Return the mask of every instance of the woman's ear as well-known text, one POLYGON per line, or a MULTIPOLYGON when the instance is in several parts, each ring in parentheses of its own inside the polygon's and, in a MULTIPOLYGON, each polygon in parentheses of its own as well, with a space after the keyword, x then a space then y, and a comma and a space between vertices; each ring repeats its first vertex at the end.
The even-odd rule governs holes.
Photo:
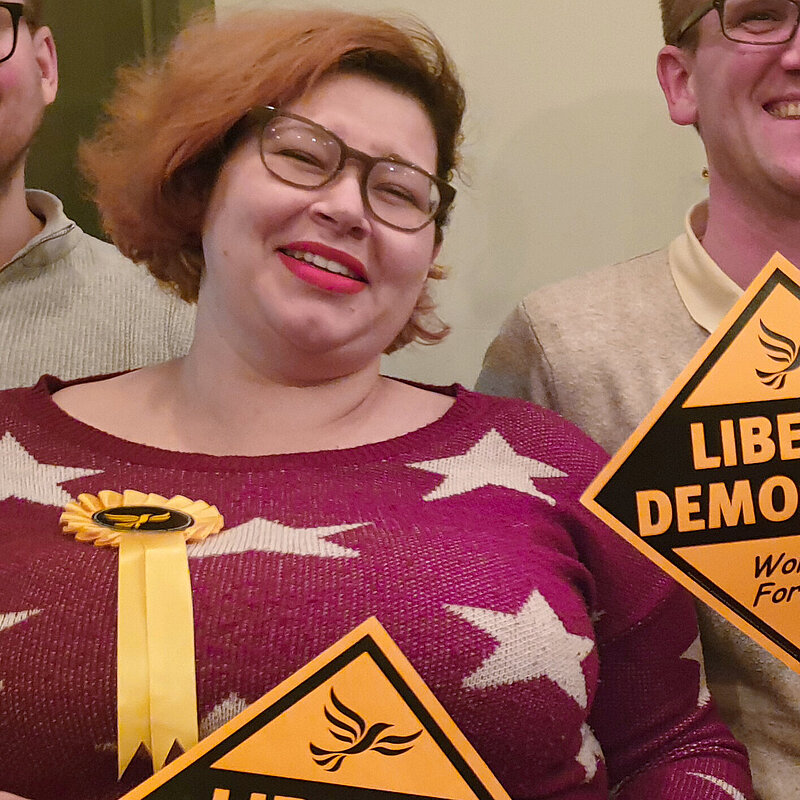
POLYGON ((671 45, 667 45, 659 53, 657 59, 657 76, 666 100, 670 116, 673 122, 680 125, 696 125, 698 120, 697 105, 692 74, 695 62, 694 54, 684 49, 671 45))

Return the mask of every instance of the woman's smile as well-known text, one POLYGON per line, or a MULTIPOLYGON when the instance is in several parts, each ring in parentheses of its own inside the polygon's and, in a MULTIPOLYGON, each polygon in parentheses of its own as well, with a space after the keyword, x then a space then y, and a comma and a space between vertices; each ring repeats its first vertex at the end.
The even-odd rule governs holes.
POLYGON ((345 294, 355 294, 367 287, 366 267, 360 260, 345 252, 317 242, 299 241, 277 249, 279 257, 288 270, 298 278, 326 291, 345 294))

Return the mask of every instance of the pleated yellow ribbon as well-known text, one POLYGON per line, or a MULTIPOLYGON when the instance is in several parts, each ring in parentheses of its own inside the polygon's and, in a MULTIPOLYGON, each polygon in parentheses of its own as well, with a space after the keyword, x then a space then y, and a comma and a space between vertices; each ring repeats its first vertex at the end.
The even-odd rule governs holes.
POLYGON ((198 541, 222 529, 224 522, 216 507, 180 496, 170 498, 128 490, 121 494, 107 490, 94 495, 80 494, 78 502, 68 504, 60 519, 66 533, 75 534, 76 540, 93 542, 97 546, 119 546, 117 680, 118 759, 120 778, 142 743, 150 752, 155 770, 162 767, 176 741, 184 751, 198 742, 198 731, 192 598, 186 541, 198 541))

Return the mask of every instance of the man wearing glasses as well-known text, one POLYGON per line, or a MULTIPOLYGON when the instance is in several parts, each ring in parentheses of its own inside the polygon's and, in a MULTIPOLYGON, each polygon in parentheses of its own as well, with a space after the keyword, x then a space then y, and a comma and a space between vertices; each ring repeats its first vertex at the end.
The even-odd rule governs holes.
POLYGON ((41 122, 46 107, 55 99, 58 81, 55 45, 50 30, 41 24, 41 0, 22 2, 0 2, 0 344, 0 388, 33 383, 45 371, 67 378, 134 367, 183 354, 190 343, 193 313, 191 307, 159 290, 147 272, 121 256, 113 246, 90 237, 65 216, 60 201, 50 193, 25 189, 25 164, 30 144, 41 122))
MULTIPOLYGON (((658 55, 658 75, 673 122, 697 127, 708 158, 709 199, 688 212, 685 233, 662 250, 536 291, 527 297, 510 316, 487 352, 477 388, 490 393, 523 397, 553 408, 573 421, 613 453, 656 402, 776 249, 800 266, 800 38, 797 34, 800 0, 660 0, 666 45, 658 55)), ((800 677, 703 606, 699 609, 709 684, 725 720, 749 749, 756 789, 765 800, 800 798, 800 677)))

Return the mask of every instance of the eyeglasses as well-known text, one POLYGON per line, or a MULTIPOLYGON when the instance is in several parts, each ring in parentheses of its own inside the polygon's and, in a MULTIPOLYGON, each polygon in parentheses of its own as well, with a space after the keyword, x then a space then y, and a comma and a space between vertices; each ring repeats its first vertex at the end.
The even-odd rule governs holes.
POLYGON ((737 43, 760 45, 776 45, 785 43, 791 40, 797 31, 800 18, 800 2, 796 0, 713 0, 695 10, 681 25, 671 43, 676 45, 687 31, 701 20, 709 11, 716 10, 719 15, 722 33, 728 39, 737 43))
POLYGON ((10 2, 0 2, 0 63, 11 58, 16 48, 18 36, 19 20, 23 16, 24 8, 22 3, 10 2))
POLYGON ((282 182, 299 188, 314 189, 325 186, 336 178, 349 160, 356 160, 363 165, 360 177, 361 196, 365 207, 375 219, 394 229, 410 232, 418 231, 435 219, 441 223, 457 192, 451 185, 420 167, 394 156, 375 157, 350 147, 331 131, 311 120, 270 107, 259 107, 251 110, 246 117, 260 125, 260 155, 265 168, 282 182))

